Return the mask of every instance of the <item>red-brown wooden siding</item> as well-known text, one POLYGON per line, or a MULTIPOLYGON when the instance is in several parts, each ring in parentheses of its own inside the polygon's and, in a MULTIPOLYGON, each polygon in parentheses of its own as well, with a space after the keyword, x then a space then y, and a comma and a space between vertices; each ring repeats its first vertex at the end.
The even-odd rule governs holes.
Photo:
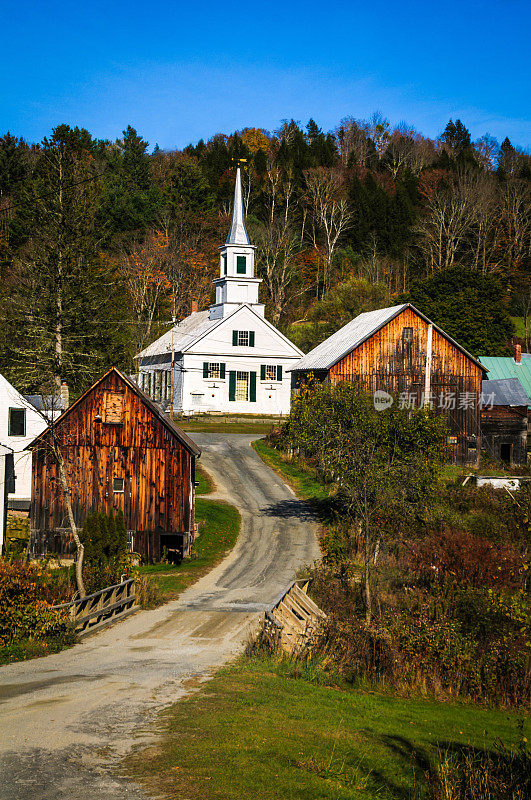
MULTIPOLYGON (((425 385, 428 324, 412 310, 407 308, 329 369, 329 379, 333 384, 340 381, 361 382, 373 393, 376 389, 383 389, 395 396, 395 403, 401 392, 413 393, 416 398, 416 407, 420 406, 425 385), (413 328, 413 339, 409 348, 402 341, 402 332, 405 327, 413 328)), ((477 463, 479 459, 480 441, 480 405, 482 370, 477 364, 437 331, 433 328, 432 343, 431 391, 434 397, 436 410, 440 394, 454 393, 456 398, 456 408, 442 412, 447 417, 450 434, 457 437, 457 444, 450 446, 452 460, 464 463, 477 463), (474 402, 471 408, 459 408, 460 397, 465 394, 474 402), (472 449, 469 445, 475 441, 478 446, 472 449)))
MULTIPOLYGON (((193 530, 193 496, 194 456, 116 372, 111 372, 89 392, 57 427, 56 431, 63 455, 72 492, 72 503, 76 525, 81 528, 88 513, 93 510, 108 512, 123 509, 127 529, 136 532, 134 549, 139 549, 137 542, 151 540, 151 556, 160 555, 157 539, 162 534, 182 534, 193 530), (94 420, 103 416, 105 393, 109 391, 121 391, 124 397, 122 424, 108 424, 94 420), (124 492, 113 492, 114 477, 124 477, 124 492)), ((58 467, 47 443, 48 433, 33 448, 31 525, 34 533, 68 529, 66 509, 58 476, 58 467)))

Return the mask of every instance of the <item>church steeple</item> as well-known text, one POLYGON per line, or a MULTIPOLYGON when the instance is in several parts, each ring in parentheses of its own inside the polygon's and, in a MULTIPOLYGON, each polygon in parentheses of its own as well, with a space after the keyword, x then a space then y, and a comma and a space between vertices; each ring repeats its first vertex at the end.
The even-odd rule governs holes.
POLYGON ((258 314, 264 316, 264 306, 258 302, 258 291, 261 280, 254 276, 254 254, 255 246, 250 244, 245 225, 242 197, 241 172, 238 166, 236 176, 231 226, 225 244, 220 247, 220 277, 214 281, 216 288, 216 303, 210 307, 210 318, 215 319, 226 316, 237 308, 245 304, 251 305, 258 314))
POLYGON ((248 245, 250 244, 247 232, 245 227, 243 207, 242 197, 241 176, 240 166, 238 167, 236 177, 232 218, 232 221, 228 236, 226 240, 226 244, 241 245, 248 245))

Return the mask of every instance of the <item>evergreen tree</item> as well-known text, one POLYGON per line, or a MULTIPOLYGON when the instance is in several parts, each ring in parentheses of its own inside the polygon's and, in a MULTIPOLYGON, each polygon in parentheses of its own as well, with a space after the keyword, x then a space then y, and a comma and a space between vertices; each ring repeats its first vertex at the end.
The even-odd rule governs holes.
POLYGON ((437 273, 424 280, 414 283, 410 292, 410 299, 412 303, 458 342, 474 355, 507 355, 506 343, 514 332, 506 301, 506 293, 500 281, 496 278, 462 266, 456 266, 437 273))
POLYGON ((107 366, 109 355, 115 356, 123 344, 113 331, 113 321, 123 308, 113 274, 100 255, 101 232, 97 229, 96 218, 99 179, 98 165, 94 158, 94 145, 88 132, 62 125, 53 130, 52 137, 43 139, 32 177, 25 190, 20 218, 27 230, 27 241, 16 257, 17 280, 13 286, 10 301, 11 313, 6 325, 10 337, 4 344, 3 362, 20 389, 39 391, 45 388, 49 392, 63 380, 68 382, 74 394, 82 390, 107 366))

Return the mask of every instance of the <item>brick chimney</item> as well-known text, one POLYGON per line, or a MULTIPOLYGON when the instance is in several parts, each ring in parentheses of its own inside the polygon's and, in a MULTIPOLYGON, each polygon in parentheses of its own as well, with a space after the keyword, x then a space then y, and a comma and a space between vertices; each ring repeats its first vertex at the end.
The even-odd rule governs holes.
POLYGON ((62 401, 63 409, 64 410, 68 409, 69 405, 69 390, 68 386, 66 382, 61 382, 60 395, 62 401))
POLYGON ((198 311, 198 304, 197 300, 192 300, 191 305, 191 313, 197 313, 198 311))
POLYGON ((514 359, 516 363, 521 363, 521 352, 522 350, 521 345, 517 344, 516 343, 515 348, 514 359))

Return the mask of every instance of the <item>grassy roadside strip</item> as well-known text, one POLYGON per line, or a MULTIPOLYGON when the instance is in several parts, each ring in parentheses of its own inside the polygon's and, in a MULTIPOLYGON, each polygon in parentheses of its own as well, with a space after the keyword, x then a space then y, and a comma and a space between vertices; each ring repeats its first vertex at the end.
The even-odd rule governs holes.
POLYGON ((315 477, 310 468, 302 469, 298 465, 282 455, 279 451, 268 445, 264 439, 252 441, 252 447, 267 465, 283 478, 285 482, 292 487, 297 494, 303 499, 321 504, 329 497, 329 493, 315 477))
POLYGON ((421 799, 442 754, 465 747, 480 758, 484 748, 494 748, 498 737, 508 745, 518 742, 517 716, 513 714, 461 705, 402 699, 319 684, 317 676, 294 677, 293 665, 271 659, 247 657, 221 670, 206 688, 165 711, 163 740, 155 747, 132 755, 125 764, 126 772, 156 796, 194 800, 257 798, 261 800, 337 800, 421 799))
POLYGON ((179 421, 179 427, 186 432, 207 433, 258 434, 267 435, 271 430, 273 423, 269 422, 252 421, 238 422, 204 422, 197 420, 192 420, 188 421, 179 421))
MULTIPOLYGON (((222 501, 208 500, 201 496, 196 496, 196 521, 199 525, 200 533, 194 545, 195 558, 176 564, 155 564, 138 566, 139 577, 148 577, 150 582, 155 585, 156 592, 151 593, 146 589, 143 607, 150 608, 177 598, 179 594, 216 566, 235 545, 240 529, 241 518, 237 508, 222 501)), ((203 469, 196 470, 197 494, 207 494, 213 491, 213 482, 203 469)))

